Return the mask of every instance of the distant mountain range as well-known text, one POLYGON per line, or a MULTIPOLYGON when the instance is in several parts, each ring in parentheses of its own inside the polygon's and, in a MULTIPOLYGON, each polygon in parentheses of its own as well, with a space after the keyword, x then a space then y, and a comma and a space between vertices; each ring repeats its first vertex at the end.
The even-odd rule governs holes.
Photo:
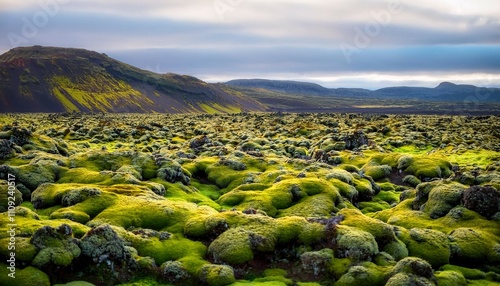
POLYGON ((0 56, 0 112, 159 112, 176 113, 205 112, 209 113, 224 112, 263 111, 267 108, 255 100, 225 85, 209 84, 191 76, 172 74, 159 74, 139 69, 113 59, 104 54, 80 49, 33 46, 16 48, 0 56))
POLYGON ((280 93, 302 95, 320 96, 341 97, 363 97, 393 99, 410 99, 431 101, 452 102, 461 102, 465 100, 472 100, 477 99, 483 102, 500 102, 500 88, 493 88, 479 87, 471 85, 459 85, 448 82, 443 82, 434 88, 418 87, 408 87, 404 86, 398 87, 389 87, 376 90, 372 90, 356 88, 327 88, 317 84, 306 82, 260 79, 239 79, 226 82, 226 84, 234 87, 241 88, 261 89, 280 93))
POLYGON ((34 46, 15 48, 0 56, 0 112, 141 112, 186 113, 253 112, 272 111, 309 112, 366 112, 389 113, 461 113, 475 109, 481 114, 500 114, 500 89, 461 85, 445 82, 434 88, 414 87, 389 87, 376 90, 353 88, 327 88, 317 84, 304 82, 257 79, 240 79, 227 82, 213 84, 204 82, 192 76, 173 74, 159 74, 137 68, 111 58, 104 54, 81 49, 34 46), (466 106, 465 102, 473 102, 472 106, 466 106))

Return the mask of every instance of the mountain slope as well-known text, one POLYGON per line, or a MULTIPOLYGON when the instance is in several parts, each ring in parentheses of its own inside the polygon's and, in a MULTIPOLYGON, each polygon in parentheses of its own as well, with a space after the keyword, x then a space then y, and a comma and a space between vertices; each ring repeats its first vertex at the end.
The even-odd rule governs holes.
POLYGON ((291 94, 314 95, 333 95, 331 90, 320 85, 314 83, 293 81, 281 80, 254 79, 237 79, 226 82, 226 84, 235 87, 260 88, 272 91, 286 93, 291 94))
POLYGON ((113 59, 104 54, 80 49, 73 49, 35 46, 16 48, 0 56, 0 112, 69 112, 73 111, 92 112, 166 112, 170 113, 264 111, 266 106, 230 88, 209 84, 190 76, 171 74, 162 75, 139 69, 113 59))

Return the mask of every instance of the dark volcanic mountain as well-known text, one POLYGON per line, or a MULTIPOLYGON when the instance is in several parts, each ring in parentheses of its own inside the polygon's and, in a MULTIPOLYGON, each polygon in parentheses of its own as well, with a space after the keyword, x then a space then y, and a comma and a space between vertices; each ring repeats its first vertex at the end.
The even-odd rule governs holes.
POLYGON ((459 85, 452 83, 444 82, 434 88, 416 87, 389 87, 376 90, 371 90, 356 88, 328 88, 312 83, 291 81, 273 80, 251 79, 237 79, 225 83, 236 88, 256 89, 287 94, 302 95, 309 95, 331 97, 368 97, 372 99, 378 98, 387 99, 406 99, 447 102, 480 101, 484 103, 489 102, 500 102, 500 89, 496 88, 491 88, 479 87, 471 85, 459 85))
POLYGON ((0 56, 0 112, 70 112, 74 111, 91 112, 165 112, 172 113, 195 112, 222 112, 263 111, 266 107, 254 100, 227 86, 209 84, 191 76, 172 74, 159 74, 139 69, 113 59, 104 54, 80 49, 73 49, 35 46, 16 48, 0 56))

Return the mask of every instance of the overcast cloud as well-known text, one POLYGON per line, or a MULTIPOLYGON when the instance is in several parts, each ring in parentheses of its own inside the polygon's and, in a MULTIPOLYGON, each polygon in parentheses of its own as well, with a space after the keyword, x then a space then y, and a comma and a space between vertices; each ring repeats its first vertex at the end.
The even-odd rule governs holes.
POLYGON ((488 86, 500 86, 500 4, 497 0, 399 1, 342 0, 335 1, 319 0, 266 1, 262 0, 157 0, 136 1, 58 0, 32 0, 14 1, 0 0, 0 54, 16 46, 44 45, 85 48, 105 53, 129 64, 159 72, 172 72, 193 75, 207 81, 223 81, 236 78, 264 78, 312 81, 331 87, 356 87, 375 88, 392 85, 433 86, 444 80, 488 86))

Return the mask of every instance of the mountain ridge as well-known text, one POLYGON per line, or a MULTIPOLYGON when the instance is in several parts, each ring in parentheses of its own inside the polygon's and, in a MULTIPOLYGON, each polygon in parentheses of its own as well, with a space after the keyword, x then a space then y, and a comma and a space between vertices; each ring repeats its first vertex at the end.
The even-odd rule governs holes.
POLYGON ((449 82, 442 82, 437 86, 433 88, 425 87, 416 87, 402 86, 388 87, 372 90, 357 88, 327 88, 314 83, 296 81, 278 80, 248 79, 236 79, 224 83, 237 88, 258 88, 278 92, 293 94, 328 96, 351 96, 377 98, 412 99, 422 100, 441 101, 456 102, 473 99, 479 94, 483 95, 479 98, 485 102, 500 102, 500 88, 493 88, 481 87, 465 84, 457 84, 449 82), (314 89, 309 88, 314 85, 314 89))
POLYGON ((265 111, 266 107, 260 103, 229 87, 209 84, 191 76, 172 74, 159 74, 137 68, 109 57, 105 54, 81 49, 34 46, 15 48, 0 56, 0 112, 134 112, 199 113, 265 111))

